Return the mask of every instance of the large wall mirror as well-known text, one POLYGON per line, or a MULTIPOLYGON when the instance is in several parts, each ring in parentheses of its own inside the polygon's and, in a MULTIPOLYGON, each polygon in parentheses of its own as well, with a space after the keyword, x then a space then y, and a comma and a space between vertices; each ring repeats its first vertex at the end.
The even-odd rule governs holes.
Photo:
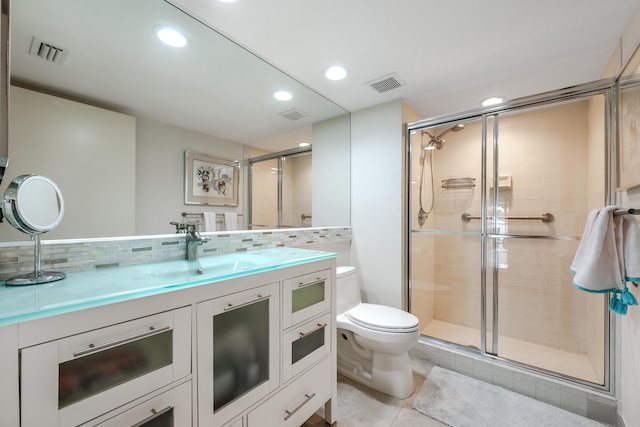
MULTIPOLYGON (((311 226, 342 226, 350 224, 349 164, 350 117, 348 112, 228 39, 165 0, 13 0, 10 9, 9 165, 0 192, 14 176, 33 173, 49 176, 61 187, 66 203, 65 221, 47 236, 51 239, 83 238, 167 234, 176 230, 170 223, 181 220, 181 212, 236 212, 242 225, 248 202, 246 169, 247 159, 292 147, 293 142, 312 142, 313 151, 313 205, 311 226), (185 150, 241 164, 238 206, 185 205, 185 150), (181 48, 166 46, 154 34, 161 27, 178 28, 186 37, 187 45, 181 48), (291 101, 276 101, 272 95, 281 88, 294 94, 291 101)), ((0 226, 0 241, 18 241, 24 238, 9 226, 0 226)))

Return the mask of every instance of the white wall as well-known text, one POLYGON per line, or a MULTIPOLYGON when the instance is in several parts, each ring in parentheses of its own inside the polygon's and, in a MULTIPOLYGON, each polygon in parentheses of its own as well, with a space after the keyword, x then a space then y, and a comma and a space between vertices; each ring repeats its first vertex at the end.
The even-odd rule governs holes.
MULTIPOLYGON (((135 134, 136 124, 135 117, 13 86, 10 89, 9 164, 2 187, 2 193, 13 178, 23 174, 37 174, 50 177, 61 189, 65 203, 65 214, 60 226, 45 235, 45 239, 104 237, 134 235, 135 187, 131 184, 135 179, 135 134)), ((27 237, 5 223, 0 229, 0 239, 4 241, 22 241, 27 237)))
MULTIPOLYGON (((640 366, 638 362, 640 358, 640 307, 631 306, 626 316, 617 316, 616 327, 616 350, 614 359, 616 363, 615 379, 616 385, 616 395, 618 402, 618 412, 627 427, 640 426, 640 373, 640 366)), ((603 73, 602 77, 609 77, 618 75, 629 61, 635 66, 639 63, 640 57, 636 50, 640 43, 640 8, 638 8, 630 20, 603 73)), ((623 206, 640 208, 640 190, 636 189, 631 191, 617 193, 615 202, 623 206)), ((639 301, 640 299, 640 291, 630 285, 630 290, 639 301)))
POLYGON ((351 166, 351 202, 353 239, 350 260, 358 269, 360 276, 363 301, 382 304, 399 308, 404 307, 403 265, 402 261, 403 245, 403 104, 402 100, 396 100, 352 113, 351 166))

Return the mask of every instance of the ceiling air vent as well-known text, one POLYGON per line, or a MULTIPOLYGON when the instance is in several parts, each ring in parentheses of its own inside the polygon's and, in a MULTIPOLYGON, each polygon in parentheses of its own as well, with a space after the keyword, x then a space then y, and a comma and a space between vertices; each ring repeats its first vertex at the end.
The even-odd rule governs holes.
POLYGON ((297 109, 292 109, 280 113, 278 114, 288 119, 294 121, 307 117, 309 116, 305 113, 297 109))
POLYGON ((398 75, 394 73, 389 74, 373 80, 366 83, 379 93, 383 93, 397 88, 405 85, 405 83, 400 79, 398 75))
POLYGON ((33 37, 30 49, 29 54, 33 56, 38 57, 48 62, 55 63, 62 66, 68 55, 69 51, 66 49, 44 41, 36 37, 33 37))

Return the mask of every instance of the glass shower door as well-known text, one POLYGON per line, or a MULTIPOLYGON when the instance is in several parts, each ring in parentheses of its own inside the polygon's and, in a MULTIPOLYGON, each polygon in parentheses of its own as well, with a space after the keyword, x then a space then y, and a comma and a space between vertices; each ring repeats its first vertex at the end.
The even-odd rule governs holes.
POLYGON ((559 103, 502 114, 496 118, 488 139, 497 142, 488 150, 487 209, 487 286, 491 291, 488 297, 497 334, 491 337, 490 353, 544 370, 597 384, 604 384, 605 376, 606 308, 604 295, 587 293, 572 286, 572 276, 569 270, 579 244, 589 210, 602 207, 604 199, 604 95, 599 94, 559 103))
POLYGON ((479 212, 481 204, 482 148, 481 141, 481 121, 475 120, 462 123, 451 123, 441 126, 417 131, 411 135, 411 193, 410 198, 411 226, 409 255, 411 312, 420 319, 421 334, 477 350, 481 348, 482 314, 480 277, 481 263, 480 249, 482 238, 479 222, 467 222, 462 219, 462 212, 479 212))

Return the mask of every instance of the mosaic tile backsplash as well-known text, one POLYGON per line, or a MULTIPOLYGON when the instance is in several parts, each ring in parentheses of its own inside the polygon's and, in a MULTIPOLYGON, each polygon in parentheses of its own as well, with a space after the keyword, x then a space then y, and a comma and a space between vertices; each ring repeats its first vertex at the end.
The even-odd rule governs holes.
MULTIPOLYGON (((185 234, 157 236, 72 240, 43 241, 41 245, 41 269, 69 272, 84 271, 96 269, 184 259, 186 250, 186 239, 185 234)), ((351 227, 333 227, 331 228, 311 228, 282 230, 200 233, 205 237, 210 237, 209 241, 198 248, 199 256, 208 256, 243 251, 272 248, 282 246, 306 246, 341 241, 350 241, 352 237, 351 227)), ((34 271, 34 243, 30 241, 0 244, 0 280, 4 280, 19 273, 26 273, 34 271)))

